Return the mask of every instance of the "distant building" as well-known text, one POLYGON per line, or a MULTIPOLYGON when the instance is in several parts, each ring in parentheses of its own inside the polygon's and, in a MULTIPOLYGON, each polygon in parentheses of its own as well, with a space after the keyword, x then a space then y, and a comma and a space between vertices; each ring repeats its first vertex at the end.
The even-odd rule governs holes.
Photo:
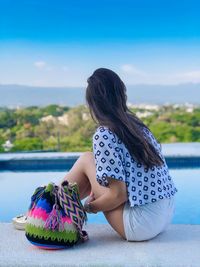
POLYGON ((7 140, 2 146, 3 147, 5 151, 10 151, 10 150, 14 145, 9 141, 11 140, 7 140))
POLYGON ((139 104, 133 104, 129 102, 128 104, 127 102, 127 106, 133 108, 138 109, 142 109, 154 111, 158 111, 160 108, 160 106, 159 105, 151 104, 144 104, 146 103, 142 104, 143 103, 139 104))
POLYGON ((56 117, 55 117, 51 115, 47 115, 49 116, 42 117, 40 120, 40 121, 45 122, 50 122, 50 121, 54 123, 57 121, 56 117))
POLYGON ((57 118, 59 122, 59 124, 67 126, 69 126, 69 115, 68 114, 64 114, 61 116, 57 117, 57 118))
POLYGON ((194 111, 195 105, 189 103, 186 103, 182 104, 175 104, 174 103, 173 108, 177 109, 178 108, 183 108, 186 112, 191 113, 194 111))
POLYGON ((145 118, 152 115, 154 113, 147 111, 141 112, 137 111, 139 112, 136 112, 136 116, 139 118, 145 118))
POLYGON ((89 120, 90 117, 89 114, 84 112, 83 114, 82 112, 82 120, 86 121, 89 120))

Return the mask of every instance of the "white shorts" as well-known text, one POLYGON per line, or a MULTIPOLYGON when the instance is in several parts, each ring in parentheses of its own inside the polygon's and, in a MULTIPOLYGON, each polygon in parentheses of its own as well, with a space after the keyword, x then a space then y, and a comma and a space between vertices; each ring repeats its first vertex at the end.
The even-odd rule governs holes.
POLYGON ((143 205, 131 207, 130 206, 129 202, 126 202, 123 211, 123 220, 125 232, 126 237, 127 241, 142 241, 150 239, 154 237, 165 230, 170 223, 173 217, 175 209, 175 196, 170 197, 172 198, 167 198, 143 205))

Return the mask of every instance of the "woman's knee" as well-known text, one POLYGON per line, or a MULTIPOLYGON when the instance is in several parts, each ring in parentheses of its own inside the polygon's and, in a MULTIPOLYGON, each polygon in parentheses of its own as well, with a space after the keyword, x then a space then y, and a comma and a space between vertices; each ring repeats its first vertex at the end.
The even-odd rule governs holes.
POLYGON ((82 154, 83 158, 84 168, 84 172, 90 182, 91 186, 91 189, 95 196, 95 198, 97 198, 101 196, 103 194, 107 192, 105 191, 109 190, 103 186, 102 186, 97 182, 96 175, 96 169, 94 156, 93 152, 87 151, 82 154))
POLYGON ((88 165, 89 161, 93 160, 92 159, 92 157, 91 153, 93 154, 92 152, 88 151, 84 152, 79 156, 79 157, 75 163, 80 165, 82 169, 85 169, 85 166, 88 165))
POLYGON ((94 159, 94 155, 93 152, 89 151, 85 151, 87 152, 82 152, 84 153, 80 156, 82 157, 86 160, 93 160, 94 159))
POLYGON ((84 169, 85 173, 89 173, 87 172, 91 173, 91 171, 94 175, 95 171, 95 164, 93 152, 87 151, 85 152, 84 152, 81 156, 84 169))

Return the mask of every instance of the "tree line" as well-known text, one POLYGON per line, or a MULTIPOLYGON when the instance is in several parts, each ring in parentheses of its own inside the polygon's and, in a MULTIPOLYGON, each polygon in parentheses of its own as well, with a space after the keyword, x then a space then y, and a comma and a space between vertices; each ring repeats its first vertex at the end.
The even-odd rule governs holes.
MULTIPOLYGON (((87 151, 92 149, 92 136, 97 126, 90 116, 87 106, 83 105, 74 107, 70 107, 55 105, 50 105, 45 107, 30 106, 32 107, 11 109, 7 108, 0 108, 0 152, 6 152, 6 142, 10 142, 11 146, 7 150, 15 152, 20 151, 66 151, 70 152, 79 151, 87 151)), ((189 142, 200 142, 200 107, 196 107, 191 110, 183 106, 177 107, 169 106, 161 106, 155 110, 149 110, 142 108, 130 108, 150 129, 156 137, 160 143, 189 142)))

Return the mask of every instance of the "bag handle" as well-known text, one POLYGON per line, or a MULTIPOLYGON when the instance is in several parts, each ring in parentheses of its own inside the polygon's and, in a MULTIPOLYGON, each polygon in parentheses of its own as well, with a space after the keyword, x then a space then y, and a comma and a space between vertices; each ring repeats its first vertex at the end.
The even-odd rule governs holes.
POLYGON ((74 186, 75 184, 75 191, 66 179, 61 185, 57 187, 57 194, 60 206, 64 209, 65 214, 71 219, 76 226, 79 232, 81 239, 83 242, 89 239, 88 234, 86 231, 82 230, 82 227, 84 223, 84 221, 87 221, 87 214, 81 202, 79 195, 78 187, 77 187, 75 182, 74 186))

